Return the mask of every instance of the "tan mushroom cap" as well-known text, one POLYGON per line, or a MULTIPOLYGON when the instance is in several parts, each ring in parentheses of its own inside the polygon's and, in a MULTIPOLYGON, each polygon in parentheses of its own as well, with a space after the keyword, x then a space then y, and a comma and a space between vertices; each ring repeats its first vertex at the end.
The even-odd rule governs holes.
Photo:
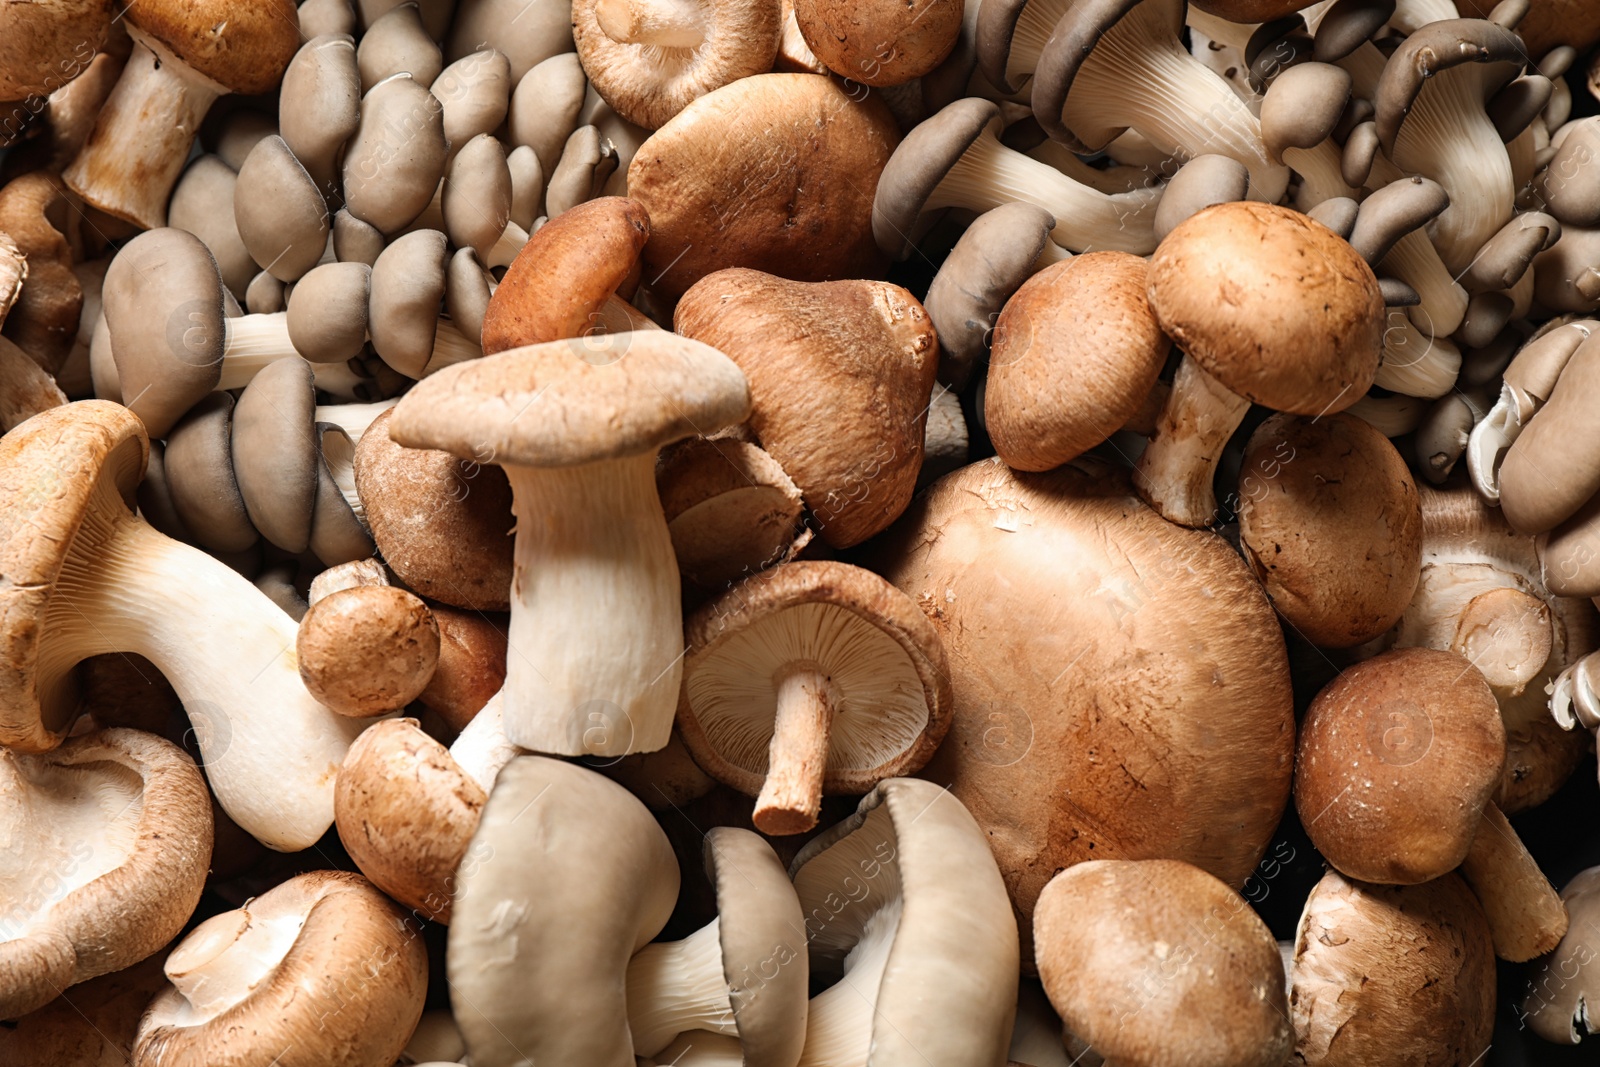
POLYGON ((490 616, 478 611, 466 611, 441 603, 429 604, 440 635, 440 648, 437 667, 417 699, 442 717, 454 730, 462 730, 504 684, 508 651, 507 620, 505 616, 490 616))
POLYGON ((301 356, 312 363, 342 363, 360 356, 367 340, 369 304, 373 278, 372 268, 364 262, 334 262, 315 266, 303 276, 288 297, 286 323, 290 342, 301 356))
POLYGON ((168 957, 165 967, 170 984, 151 1004, 141 1023, 133 1057, 134 1064, 201 1063, 276 1063, 280 1067, 389 1067, 403 1048, 422 1013, 428 981, 427 955, 421 935, 392 902, 358 874, 323 870, 301 874, 248 901, 243 908, 215 916, 194 929, 168 957))
MULTIPOLYGON (((1466 63, 1497 64, 1494 80, 1502 84, 1512 80, 1529 59, 1521 38, 1512 30, 1484 19, 1442 19, 1425 25, 1406 37, 1386 62, 1373 94, 1376 129, 1386 153, 1393 153, 1401 128, 1428 80, 1439 72, 1466 63)), ((1489 84, 1490 93, 1497 87, 1489 84)))
POLYGON ((9 858, 0 880, 8 911, 0 953, 0 1018, 11 1019, 41 1007, 74 984, 127 967, 153 954, 183 928, 201 896, 211 855, 212 817, 209 794, 198 769, 182 750, 159 737, 132 729, 109 729, 72 738, 50 754, 33 756, 0 747, 0 807, 6 812, 0 844, 9 858))
POLYGON ((1381 354, 1385 309, 1374 273, 1349 245, 1325 227, 1290 209, 1248 201, 1211 206, 1175 228, 1157 249, 1150 266, 1149 301, 1162 328, 1200 367, 1241 397, 1281 411, 1314 416, 1348 408, 1371 388, 1381 354))
POLYGON ((48 4, 14 0, 0 0, 0 100, 22 100, 29 97, 49 95, 79 74, 99 50, 111 26, 114 6, 111 0, 61 0, 48 4))
POLYGON ((540 228, 519 251, 488 304, 483 323, 482 346, 486 356, 521 346, 576 337, 595 332, 601 308, 635 271, 640 254, 650 236, 650 217, 639 202, 623 197, 601 197, 565 211, 540 228))
POLYGON ((314 603, 301 622, 296 646, 300 676, 315 699, 339 713, 361 719, 400 709, 421 695, 439 660, 440 633, 427 606, 412 593, 391 586, 365 586, 338 591, 314 603))
POLYGON ((234 553, 246 550, 260 539, 251 520, 234 471, 231 447, 235 399, 227 392, 210 393, 169 431, 163 456, 163 468, 173 511, 194 542, 212 552, 234 553))
POLYGON ((1494 1026, 1496 991, 1494 954, 1483 910, 1462 880, 1453 873, 1416 886, 1379 886, 1350 881, 1330 869, 1311 893, 1297 928, 1290 996, 1296 1061, 1325 1067, 1362 1067, 1377 1063, 1467 1064, 1484 1055, 1494 1026))
POLYGON ((233 413, 230 453, 233 471, 250 520, 266 540, 292 554, 308 549, 317 492, 320 450, 314 427, 315 387, 311 365, 301 358, 275 360, 257 374, 241 394, 233 413))
POLYGON ((37 1011, 18 1018, 14 1026, 0 1027, 0 1058, 19 1064, 126 1064, 130 1058, 138 1024, 148 1002, 165 984, 161 957, 154 956, 134 966, 85 982, 37 1011))
POLYGON ((356 446, 355 481, 374 540, 387 563, 402 583, 425 597, 470 610, 501 611, 508 609, 513 555, 511 490, 505 474, 484 455, 481 462, 460 459, 444 451, 403 448, 392 440, 388 431, 393 411, 386 411, 373 421, 356 446))
POLYGON ((984 399, 985 425, 998 455, 1015 470, 1040 471, 1057 467, 1106 439, 1133 416, 1150 392, 1166 360, 1171 342, 1156 323, 1146 297, 1148 270, 1144 259, 1122 252, 1091 252, 1048 267, 1025 282, 1006 304, 996 322, 984 399))
POLYGON ((899 139, 895 121, 881 101, 855 98, 828 78, 805 74, 766 74, 742 79, 696 100, 655 133, 636 153, 628 171, 628 193, 648 210, 653 233, 643 255, 652 289, 671 299, 705 276, 726 267, 751 267, 806 281, 872 276, 884 262, 872 235, 872 202, 877 181, 899 139))
POLYGON ((1318 419, 1279 414, 1267 419, 1250 438, 1241 467, 1239 521, 1242 553, 1281 616, 1305 638, 1318 646, 1344 648, 1368 641, 1393 627, 1410 603, 1418 581, 1422 548, 1422 518, 1417 488, 1402 456, 1378 430, 1353 415, 1341 413, 1318 419))
POLYGON ((1518 532, 1543 533, 1573 517, 1600 489, 1600 421, 1594 417, 1596 390, 1600 388, 1600 345, 1583 345, 1570 357, 1546 403, 1537 411, 1512 444, 1499 468, 1500 506, 1507 522, 1518 532))
POLYGON ((240 238, 253 259, 271 275, 285 282, 298 280, 319 263, 326 249, 332 222, 322 193, 303 165, 295 158, 282 137, 275 134, 259 140, 244 161, 234 187, 234 215, 240 238))
POLYGON ((27 260, 27 279, 5 319, 5 335, 48 371, 57 372, 71 350, 77 331, 83 300, 82 287, 71 271, 74 256, 66 234, 73 211, 59 177, 37 170, 14 179, 0 189, 0 233, 7 234, 27 260))
POLYGON ((706 588, 715 590, 780 560, 795 549, 803 505, 800 491, 774 458, 755 445, 740 440, 692 438, 663 452, 657 469, 656 482, 681 575, 706 588))
POLYGON ((1129 1067, 1155 1067, 1180 1061, 1192 1067, 1281 1067, 1291 1046, 1282 963, 1272 932, 1237 892, 1204 871, 1178 860, 1093 861, 1076 865, 1056 875, 1041 893, 1035 915, 1035 954, 1040 977, 1067 1030, 1109 1061, 1129 1067))
POLYGON ((1505 756, 1505 731, 1492 690, 1468 660, 1454 652, 1402 647, 1345 670, 1314 699, 1301 726, 1295 776, 1295 804, 1313 842, 1328 861, 1348 876, 1386 884, 1413 884, 1436 878, 1461 864, 1480 826, 1482 813, 1498 787, 1505 756))
POLYGON ((883 530, 903 511, 912 496, 921 463, 927 408, 937 369, 937 340, 924 308, 907 290, 883 281, 803 283, 751 270, 732 268, 705 277, 679 301, 673 328, 724 351, 748 376, 753 404, 749 423, 762 445, 794 481, 819 522, 822 539, 839 548, 854 545, 883 530))
POLYGON ((265 93, 275 89, 299 45, 299 27, 294 0, 254 0, 246 5, 229 0, 155 0, 128 7, 128 21, 168 49, 199 74, 240 94, 265 93))
POLYGON ((962 32, 964 4, 957 0, 795 0, 794 11, 799 30, 816 58, 832 71, 852 81, 878 87, 901 85, 931 72, 951 54, 962 32))

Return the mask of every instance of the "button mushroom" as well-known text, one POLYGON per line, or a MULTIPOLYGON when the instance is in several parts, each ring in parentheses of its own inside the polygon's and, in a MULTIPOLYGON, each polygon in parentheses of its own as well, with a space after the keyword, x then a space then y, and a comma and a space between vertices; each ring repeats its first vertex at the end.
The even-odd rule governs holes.
POLYGON ((426 605, 411 592, 387 586, 364 586, 336 592, 314 601, 300 624, 296 644, 299 673, 311 695, 334 711, 357 718, 367 718, 402 709, 421 694, 431 677, 439 657, 439 629, 426 605))

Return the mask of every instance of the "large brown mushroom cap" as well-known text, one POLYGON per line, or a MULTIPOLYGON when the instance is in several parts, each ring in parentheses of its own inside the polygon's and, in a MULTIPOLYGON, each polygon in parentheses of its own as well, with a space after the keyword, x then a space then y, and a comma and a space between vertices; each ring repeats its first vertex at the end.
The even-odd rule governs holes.
POLYGON ((898 86, 933 71, 951 54, 961 34, 964 6, 959 0, 794 0, 795 20, 807 46, 827 68, 853 82, 879 87, 898 86))
POLYGON ((85 69, 104 41, 112 21, 114 5, 110 0, 57 0, 51 4, 23 0, 0 0, 0 100, 22 100, 29 97, 49 95, 85 69))
POLYGON ((197 767, 182 750, 157 736, 130 729, 110 729, 73 738, 48 755, 30 756, 0 748, 0 853, 8 856, 0 884, 8 910, 0 946, 0 1018, 13 1018, 43 1006, 71 985, 127 967, 156 952, 183 928, 200 897, 211 855, 212 817, 209 793, 197 767))
POLYGON ((11 1064, 80 1064, 89 1067, 123 1067, 130 1059, 138 1023, 148 1002, 165 984, 161 957, 154 956, 137 965, 96 978, 71 989, 38 1011, 20 1017, 13 1026, 0 1026, 0 1058, 11 1064))
POLYGON ((701 97, 669 121, 638 149, 628 171, 628 192, 648 210, 653 232, 643 254, 651 287, 668 298, 680 295, 699 279, 723 267, 744 266, 806 281, 873 275, 883 261, 872 235, 872 202, 878 179, 899 139, 896 124, 884 104, 871 98, 858 100, 828 78, 806 74, 768 74, 746 78, 701 97))
POLYGON ((1035 918, 1035 954, 1040 977, 1068 1032, 1117 1065, 1145 1067, 1181 1062, 1192 1067, 1281 1067, 1291 1044, 1281 957, 1272 933, 1239 894, 1210 875, 1186 863, 1168 860, 1092 861, 1071 867, 1055 876, 1040 895, 1035 918))
POLYGON ((153 0, 128 7, 127 19, 201 75, 237 93, 252 94, 265 93, 275 89, 299 45, 299 24, 294 0, 252 0, 247 4, 230 0, 153 0))
POLYGON ((1314 416, 1347 408, 1371 388, 1381 354, 1385 307, 1374 273, 1349 244, 1322 225, 1293 210, 1254 202, 1234 202, 1205 209, 1178 226, 1159 246, 1150 265, 1150 303, 1161 326, 1200 367, 1241 397, 1281 411, 1314 416))
MULTIPOLYGON (((1600 8, 1586 0, 1532 0, 1524 17, 1515 26, 1516 33, 1524 41, 1529 57, 1542 57, 1555 47, 1567 45, 1581 52, 1600 40, 1600 8)), ((1459 0, 1458 7, 1463 16, 1487 19, 1499 0, 1459 0)))
POLYGON ((985 828, 1026 931, 1038 893, 1057 870, 1089 859, 1183 858, 1234 886, 1244 883, 1266 847, 1289 795, 1294 729, 1287 657, 1271 607, 1239 558, 1220 538, 1168 524, 1139 501, 1123 479, 1067 467, 1043 476, 1013 473, 996 459, 971 465, 933 485, 883 545, 881 572, 915 598, 940 634, 950 661, 955 710, 951 731, 923 775, 949 785, 985 828))

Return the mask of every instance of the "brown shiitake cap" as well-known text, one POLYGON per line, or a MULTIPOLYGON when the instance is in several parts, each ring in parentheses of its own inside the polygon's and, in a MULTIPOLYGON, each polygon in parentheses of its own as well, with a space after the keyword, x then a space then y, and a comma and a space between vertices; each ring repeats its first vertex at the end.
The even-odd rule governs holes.
POLYGON ((426 686, 439 659, 440 633, 427 606, 415 594, 390 586, 363 586, 337 591, 311 605, 298 630, 296 649, 300 675, 310 693, 320 702, 341 715, 365 719, 402 708, 416 698, 426 686))
POLYGON ((184 529, 201 548, 220 553, 240 553, 255 544, 259 536, 249 516, 233 465, 231 443, 236 402, 230 393, 220 392, 207 395, 169 432, 162 462, 172 506, 184 529))
POLYGON ((1560 1045, 1578 1045, 1586 1035, 1596 1033, 1600 1020, 1589 1013, 1587 1005, 1600 997, 1594 989, 1592 971, 1593 949, 1591 941, 1600 903, 1600 868, 1592 867, 1579 872, 1562 889, 1560 895, 1572 920, 1568 933, 1550 955, 1533 966, 1519 1016, 1533 1032, 1545 1040, 1560 1045))
POLYGON ((1135 414, 1152 388, 1167 358, 1171 342, 1157 325, 1146 297, 1148 269, 1143 258, 1120 252, 1091 252, 1048 267, 1028 280, 1006 304, 996 323, 983 403, 986 427, 998 455, 1013 469, 1041 472, 1062 465, 1110 436, 1135 414))
POLYGON ((874 275, 883 263, 872 235, 873 192, 899 138, 894 119, 879 100, 857 100, 827 77, 797 74, 769 74, 745 78, 696 100, 653 135, 637 152, 628 170, 628 193, 648 210, 653 233, 643 255, 652 290, 667 299, 680 295, 703 276, 726 267, 750 267, 805 281, 874 275))
POLYGON ((1205 208, 1217 204, 1243 200, 1248 196, 1250 177, 1249 169, 1232 157, 1216 154, 1204 154, 1195 157, 1183 165, 1167 184, 1155 211, 1154 232, 1159 242, 1182 222, 1205 208))
POLYGON ((487 355, 527 345, 578 337, 594 331, 601 306, 633 275, 651 232, 650 216, 640 202, 624 197, 604 197, 570 208, 540 228, 520 250, 490 300, 483 320, 482 347, 487 355))
POLYGON ((169 986, 152 1001, 140 1025, 133 1057, 134 1063, 268 1063, 276 1056, 281 1067, 309 1067, 313 1064, 359 1067, 393 1063, 415 1027, 424 1007, 428 969, 424 939, 397 906, 357 873, 324 870, 300 874, 247 901, 243 908, 215 916, 193 929, 165 960, 169 986))
POLYGON ((182 929, 200 899, 211 854, 212 818, 206 783, 192 760, 180 749, 159 737, 132 729, 108 729, 69 739, 52 753, 35 756, 0 748, 0 799, 7 811, 8 868, 2 880, 10 903, 5 941, 0 942, 0 1017, 11 1019, 42 1007, 73 984, 130 966, 156 952, 182 929))
POLYGON ((695 760, 712 776, 750 796, 760 794, 755 816, 759 829, 776 834, 801 832, 814 826, 821 794, 860 794, 883 779, 916 772, 927 762, 950 726, 951 700, 945 652, 934 629, 910 598, 870 571, 835 561, 785 563, 745 580, 689 617, 685 630, 688 644, 677 724, 695 760), (790 787, 776 775, 801 777, 811 790, 809 819, 795 807, 770 806, 764 821, 762 804, 790 787), (791 691, 791 678, 820 675, 813 709, 791 691), (815 723, 791 716, 794 711, 815 711, 815 723))
POLYGON ((71 272, 74 256, 66 236, 74 210, 58 176, 34 171, 14 179, 0 189, 0 232, 8 235, 28 262, 27 280, 4 322, 5 335, 50 373, 58 370, 71 350, 83 302, 82 287, 71 272))
POLYGON ((1346 412, 1315 419, 1278 413, 1261 424, 1249 440, 1241 467, 1239 521, 1242 553, 1280 615, 1307 640, 1319 646, 1345 649, 1383 634, 1401 618, 1417 586, 1422 550, 1422 517, 1417 488, 1402 456, 1376 428, 1346 412))
POLYGON ((243 163, 234 190, 234 212, 239 235, 252 258, 274 276, 286 282, 297 280, 318 263, 326 249, 331 223, 324 198, 309 174, 289 150, 281 136, 275 135, 259 140, 243 163))
POLYGON ((368 327, 374 348, 387 365, 409 378, 420 379, 433 351, 438 325, 440 304, 445 291, 448 240, 441 231, 423 228, 401 236, 385 247, 372 267, 368 327))
POLYGON ((390 439, 388 429, 392 411, 386 411, 373 421, 356 446, 355 475, 357 488, 375 544, 400 581, 423 596, 474 611, 506 611, 513 567, 512 498, 506 475, 484 455, 481 462, 460 460, 446 452, 403 448, 390 439))
POLYGON ((48 96, 82 71, 104 42, 112 24, 115 5, 109 0, 69 0, 48 4, 8 1, 0 2, 0 99, 21 101, 31 97, 48 96))
POLYGON ((238 94, 261 94, 274 90, 299 45, 299 27, 294 0, 254 0, 246 5, 227 0, 158 0, 127 9, 129 22, 169 50, 194 71, 238 94))
POLYGON ((1529 60, 1521 38, 1513 31, 1489 21, 1477 19, 1450 19, 1429 23, 1406 37, 1384 65, 1374 96, 1376 129, 1385 153, 1392 153, 1401 127, 1428 77, 1466 62, 1496 63, 1504 82, 1509 82, 1529 60))
POLYGON ((885 529, 904 509, 912 496, 921 460, 927 406, 936 373, 937 342, 925 311, 909 292, 889 283, 872 281, 797 282, 752 270, 732 268, 704 277, 678 304, 673 327, 726 353, 747 375, 754 404, 749 423, 762 445, 792 478, 820 523, 821 538, 838 548, 854 545, 885 529))
POLYGON ((234 473, 251 522, 267 541, 292 554, 307 550, 317 485, 319 446, 314 430, 315 390, 311 365, 301 358, 275 360, 256 375, 242 393, 233 414, 230 452, 234 473))
POLYGON ((578 359, 572 343, 559 341, 519 348, 449 367, 420 382, 400 400, 387 423, 391 438, 409 448, 439 448, 464 458, 479 457, 502 466, 569 467, 644 454, 695 433, 711 433, 742 421, 750 413, 750 390, 737 364, 711 346, 664 331, 640 331, 599 337, 608 344, 601 353, 578 359))
POLYGON ((1035 914, 1034 952, 1039 975, 1067 1030, 1111 1062, 1129 1067, 1154 1067, 1178 1062, 1219 1067, 1281 1067, 1292 1045, 1282 963, 1272 932, 1237 892, 1211 875, 1187 863, 1172 860, 1110 861, 1080 863, 1057 874, 1041 893, 1035 914))
POLYGON ((0 1056, 18 1064, 116 1064, 129 1062, 138 1022, 148 1002, 166 983, 159 954, 133 966, 83 983, 39 1010, 17 1018, 14 1026, 0 1027, 0 1056))
POLYGON ((333 363, 346 362, 360 355, 366 342, 368 323, 368 311, 373 271, 367 264, 358 262, 332 262, 313 267, 295 286, 288 299, 286 322, 290 341, 301 356, 312 363, 333 363))
POLYGON ((531 147, 539 160, 541 171, 547 178, 554 172, 568 139, 578 127, 588 83, 579 58, 571 52, 564 52, 546 59, 530 70, 518 82, 509 106, 508 120, 512 144, 531 147))
POLYGON ((425 29, 419 7, 414 3, 403 3, 391 7, 381 15, 369 22, 361 37, 357 55, 362 91, 366 91, 384 79, 398 73, 408 73, 424 88, 430 87, 442 71, 444 64, 441 48, 425 29))
POLYGON ((1277 410, 1314 416, 1348 408, 1371 387, 1381 355, 1384 307, 1375 275, 1350 245, 1319 224, 1290 209, 1252 202, 1235 202, 1206 209, 1177 227, 1159 246, 1150 264, 1149 302, 1163 330, 1208 373, 1241 397, 1277 410))
POLYGON ((681 574, 693 583, 713 590, 752 574, 781 559, 793 548, 803 509, 801 492, 774 458, 754 444, 733 439, 708 440, 697 436, 673 446, 661 454, 655 479, 681 574))
POLYGON ((1387 884, 1414 884, 1438 877, 1462 863, 1498 785, 1505 757, 1505 730, 1492 689, 1468 659, 1455 653, 1423 648, 1399 648, 1345 670, 1315 697, 1300 728, 1294 790, 1296 808, 1314 843, 1331 864, 1349 876, 1387 884))
POLYGON ((300 162, 317 188, 325 194, 338 192, 340 152, 359 127, 361 99, 363 92, 354 43, 349 35, 340 33, 314 37, 301 47, 286 69, 280 91, 279 132, 289 151, 300 162))
POLYGON ((437 666, 417 700, 439 714, 453 729, 462 730, 505 683, 509 620, 503 615, 463 610, 441 603, 430 603, 430 607, 440 634, 440 648, 437 666))
POLYGON ((780 9, 776 1, 751 3, 746 0, 703 0, 668 6, 637 0, 576 0, 572 5, 572 30, 577 53, 594 89, 623 119, 649 129, 659 129, 695 99, 731 83, 772 70, 780 35, 780 9))
POLYGON ((6 317, 20 295, 28 274, 27 258, 9 235, 0 232, 0 326, 4 323, 6 317))
POLYGON ((1297 929, 1290 979, 1290 1013, 1295 1031, 1295 1061, 1332 1067, 1358 1067, 1379 1063, 1465 1064, 1481 1058, 1491 1039, 1495 1016, 1496 976, 1491 938, 1482 909, 1463 881, 1453 873, 1413 887, 1373 885, 1348 880, 1336 870, 1329 870, 1310 894, 1297 929))
POLYGON ((237 296, 245 296, 250 282, 260 269, 241 238, 236 222, 234 202, 237 174, 218 157, 210 154, 197 157, 187 168, 174 188, 168 208, 168 225, 191 232, 205 243, 217 261, 225 286, 237 296))
POLYGON ((388 235, 397 234, 429 207, 443 176, 449 149, 444 135, 442 104, 406 72, 392 76, 372 88, 361 100, 360 125, 346 147, 342 171, 343 189, 349 213, 388 235))
POLYGON ((1000 206, 980 215, 963 233, 936 273, 923 302, 941 346, 938 380, 956 389, 963 388, 986 354, 995 320, 1004 304, 1031 273, 1035 263, 1045 249, 1056 222, 1049 212, 1034 205, 1018 202, 1000 206))
POLYGON ((1547 402, 1537 411, 1508 450, 1499 468, 1500 506, 1507 522, 1518 532, 1543 534, 1573 517, 1600 489, 1600 421, 1594 417, 1596 389, 1600 389, 1600 344, 1584 344, 1569 358, 1547 402))
POLYGON ((880 87, 900 85, 930 73, 951 54, 962 32, 964 5, 960 0, 873 0, 857 4, 846 0, 795 0, 794 10, 798 27, 814 56, 834 72, 854 82, 880 87))

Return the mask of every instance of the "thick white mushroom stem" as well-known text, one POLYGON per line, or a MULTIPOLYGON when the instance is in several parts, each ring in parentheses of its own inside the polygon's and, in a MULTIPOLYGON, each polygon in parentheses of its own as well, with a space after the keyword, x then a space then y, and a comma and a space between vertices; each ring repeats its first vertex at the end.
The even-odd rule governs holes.
POLYGON ((333 823, 333 781, 349 744, 365 723, 340 717, 315 701, 302 684, 296 664, 296 623, 237 572, 198 549, 166 537, 128 512, 108 474, 96 485, 100 500, 90 507, 59 576, 42 629, 40 671, 43 679, 63 679, 75 662, 98 653, 136 653, 150 659, 174 687, 194 726, 209 784, 228 816, 264 844, 284 852, 312 846, 333 823))
POLYGON ((638 1056, 653 1056, 684 1031, 697 1030, 737 1036, 738 1030, 734 1018, 721 951, 719 920, 715 919, 681 941, 649 943, 629 960, 626 976, 626 998, 634 1049, 638 1056))
POLYGON ((1188 527, 1206 526, 1216 518, 1217 508, 1213 484, 1220 454, 1248 411, 1249 401, 1236 395, 1186 357, 1180 364, 1169 396, 1158 420, 1155 435, 1136 463, 1134 483, 1140 495, 1167 520, 1188 527))
POLYGON ((833 721, 840 697, 827 674, 815 663, 789 664, 776 682, 777 704, 774 731, 770 744, 768 772, 754 808, 753 821, 757 828, 770 836, 803 833, 817 826, 833 721))
POLYGON ((613 40, 625 43, 662 48, 693 49, 703 44, 707 36, 706 4, 698 0, 598 0, 595 6, 595 17, 602 31, 613 40))
POLYGON ((538 468, 504 465, 513 492, 516 521, 508 665, 504 691, 506 737, 520 747, 545 754, 618 756, 662 749, 669 740, 681 682, 682 616, 676 559, 655 484, 653 450, 641 455, 566 468, 538 468))
POLYGON ((506 738, 504 730, 504 689, 492 696, 460 733, 449 749, 450 754, 462 772, 475 781, 486 793, 491 792, 499 772, 510 760, 524 752, 506 738))
POLYGON ((895 897, 867 919, 862 936, 846 958, 844 976, 835 984, 812 999, 809 1008, 804 1049, 798 1067, 835 1067, 839 1064, 866 1064, 869 1054, 877 999, 902 910, 900 900, 895 897))
POLYGON ((1359 194, 1344 182, 1341 166, 1342 150, 1330 138, 1309 149, 1288 147, 1281 152, 1285 162, 1302 180, 1295 197, 1295 206, 1301 210, 1307 211, 1319 204, 1338 197, 1358 198, 1359 194))
POLYGON ((129 22, 126 26, 135 43, 123 73, 100 112, 90 137, 63 175, 66 184, 96 208, 150 230, 166 225, 168 198, 189 156, 191 146, 212 103, 227 91, 225 87, 200 75, 129 22))
POLYGON ((1388 325, 1383 336, 1383 355, 1375 379, 1375 385, 1392 392, 1435 399, 1448 393, 1454 385, 1460 371, 1461 357, 1459 349, 1447 338, 1422 332, 1401 309, 1391 308, 1388 315, 1388 325))
POLYGON ((250 383, 259 372, 276 361, 299 356, 289 336, 286 311, 247 315, 224 319, 224 346, 218 390, 229 390, 242 388, 250 383))
POLYGON ((1412 287, 1420 297, 1420 304, 1406 310, 1409 318, 1419 329, 1434 337, 1449 337, 1459 328, 1466 314, 1469 298, 1464 288, 1458 284, 1439 258, 1437 251, 1421 230, 1413 230, 1399 239, 1376 267, 1380 276, 1394 276, 1412 287))
POLYGON ((1521 694, 1534 679, 1542 674, 1555 645, 1549 605, 1542 599, 1516 588, 1507 586, 1489 590, 1470 600, 1459 615, 1451 650, 1467 657, 1499 695, 1516 696, 1521 694))
POLYGON ((1563 903, 1500 809, 1492 802, 1484 808, 1482 822, 1460 870, 1477 895, 1485 911, 1497 956, 1512 962, 1525 962, 1552 950, 1566 932, 1569 920, 1563 903))
POLYGON ((484 264, 486 268, 509 267, 529 238, 529 233, 514 222, 508 222, 505 228, 492 246, 485 251, 484 264))

